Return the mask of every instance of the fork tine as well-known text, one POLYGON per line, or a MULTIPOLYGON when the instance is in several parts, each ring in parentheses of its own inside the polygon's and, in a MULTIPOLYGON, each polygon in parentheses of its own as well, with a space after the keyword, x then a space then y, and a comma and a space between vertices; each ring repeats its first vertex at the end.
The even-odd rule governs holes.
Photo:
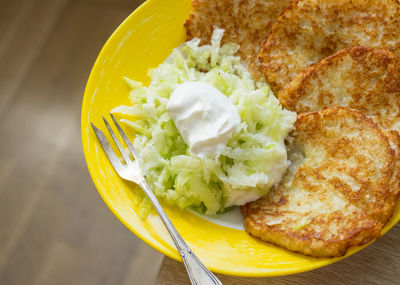
POLYGON ((112 114, 111 112, 110 115, 120 134, 124 141, 128 147, 128 148, 131 152, 137 162, 139 157, 137 152, 133 145, 127 137, 126 135, 116 120, 112 114))
POLYGON ((103 116, 103 120, 111 136, 120 152, 124 159, 127 164, 131 162, 129 155, 122 146, 118 139, 117 138, 111 127, 108 123, 106 119, 103 116))
POLYGON ((93 123, 91 123, 91 125, 97 138, 105 153, 110 162, 116 171, 119 172, 122 168, 123 166, 119 159, 115 154, 105 136, 102 131, 95 127, 93 123))

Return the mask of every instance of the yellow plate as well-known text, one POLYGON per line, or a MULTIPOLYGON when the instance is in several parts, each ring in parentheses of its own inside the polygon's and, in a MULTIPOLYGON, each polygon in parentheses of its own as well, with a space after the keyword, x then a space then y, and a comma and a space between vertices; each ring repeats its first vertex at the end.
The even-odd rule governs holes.
MULTIPOLYGON (((117 176, 96 140, 89 124, 91 122, 105 129, 100 116, 107 116, 111 109, 122 104, 129 104, 128 96, 129 90, 123 79, 124 76, 149 84, 147 73, 149 68, 154 67, 163 62, 173 49, 185 41, 183 24, 190 11, 190 0, 148 0, 125 20, 109 39, 98 57, 91 72, 84 95, 81 119, 81 126, 83 149, 91 176, 100 194, 111 210, 127 227, 144 241, 167 256, 180 260, 171 240, 158 217, 152 213, 145 222, 138 217, 139 202, 136 194, 138 190, 134 184, 125 182, 117 176)), ((275 276, 302 272, 330 264, 342 258, 313 258, 291 252, 267 243, 256 240, 243 231, 224 227, 205 220, 187 211, 182 212, 172 207, 165 207, 167 214, 192 249, 211 270, 219 273, 242 276, 275 276)), ((383 232, 384 233, 396 224, 400 218, 400 212, 397 206, 394 216, 383 232)), ((353 254, 367 245, 361 247, 351 248, 346 256, 353 254)))

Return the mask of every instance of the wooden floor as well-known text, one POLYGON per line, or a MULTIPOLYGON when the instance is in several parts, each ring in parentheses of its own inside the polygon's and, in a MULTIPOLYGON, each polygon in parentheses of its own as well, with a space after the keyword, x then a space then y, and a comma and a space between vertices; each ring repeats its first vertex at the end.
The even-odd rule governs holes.
POLYGON ((57 285, 62 284, 153 284, 162 256, 131 233, 113 216, 101 199, 92 183, 84 161, 80 137, 80 110, 85 84, 94 60, 108 37, 124 18, 128 16, 142 1, 134 0, 0 0, 0 284, 12 285, 43 284, 57 285))

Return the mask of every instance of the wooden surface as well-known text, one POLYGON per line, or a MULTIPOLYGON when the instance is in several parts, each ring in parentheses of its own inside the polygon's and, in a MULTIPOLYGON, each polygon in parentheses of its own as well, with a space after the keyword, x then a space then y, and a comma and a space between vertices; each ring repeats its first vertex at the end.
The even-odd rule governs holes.
MULTIPOLYGON (((81 148, 80 133, 80 109, 84 88, 92 65, 105 40, 119 24, 141 1, 130 0, 0 0, 0 198, 0 285, 83 284, 153 284, 163 256, 146 245, 132 234, 114 217, 95 190, 88 173, 81 148)), ((397 226, 367 249, 339 263, 317 270, 292 276, 263 279, 236 278, 227 276, 219 276, 225 284, 400 284, 400 227, 397 226)), ((157 284, 188 284, 186 273, 180 263, 166 259, 158 277, 157 284)))
MULTIPOLYGON (((344 284, 348 285, 369 284, 400 284, 400 223, 385 235, 368 247, 346 259, 328 266, 308 272, 287 276, 264 278, 249 278, 218 275, 224 285, 257 285, 266 284, 270 285, 293 284, 344 284)), ((169 258, 165 258, 162 264, 159 274, 157 278, 156 285, 182 285, 190 283, 182 263, 173 260, 169 258)))
POLYGON ((122 20, 131 13, 141 1, 124 0, 0 0, 0 203, 0 285, 83 284, 153 284, 163 256, 146 245, 124 227, 104 204, 91 181, 84 160, 80 137, 80 112, 85 84, 95 59, 105 41, 122 20))

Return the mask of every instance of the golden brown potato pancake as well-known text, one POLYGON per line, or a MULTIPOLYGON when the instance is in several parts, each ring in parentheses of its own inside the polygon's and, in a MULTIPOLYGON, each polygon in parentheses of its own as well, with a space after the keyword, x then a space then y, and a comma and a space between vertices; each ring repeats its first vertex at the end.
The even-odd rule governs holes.
POLYGON ((356 109, 371 117, 380 127, 400 131, 400 59, 387 50, 361 46, 342 50, 301 72, 277 95, 284 108, 300 113, 314 111, 318 111, 327 106, 341 106, 356 109))
POLYGON ((344 255, 349 247, 364 244, 378 237, 383 227, 390 217, 394 207, 393 196, 390 192, 389 185, 393 172, 394 155, 387 139, 379 127, 369 118, 357 110, 338 107, 324 109, 320 112, 306 113, 299 115, 288 144, 289 156, 292 164, 280 183, 264 197, 242 207, 246 230, 254 236, 294 251, 318 257, 327 257, 344 255))
POLYGON ((292 80, 296 74, 312 64, 317 63, 322 59, 342 49, 358 45, 362 45, 387 49, 400 56, 400 5, 398 0, 312 0, 296 0, 278 17, 259 54, 259 59, 261 63, 261 71, 271 85, 272 90, 276 93, 292 80))

